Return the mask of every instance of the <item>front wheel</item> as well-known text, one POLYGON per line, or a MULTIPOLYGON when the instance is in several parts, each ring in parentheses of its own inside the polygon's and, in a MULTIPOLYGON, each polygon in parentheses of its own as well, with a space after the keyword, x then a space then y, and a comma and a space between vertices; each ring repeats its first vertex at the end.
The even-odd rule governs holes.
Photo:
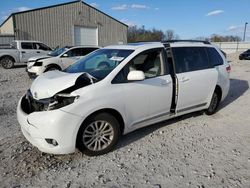
POLYGON ((216 113, 218 107, 220 102, 220 98, 218 93, 216 90, 213 94, 209 107, 205 112, 207 115, 211 115, 215 113, 216 113))
POLYGON ((80 150, 81 151, 85 154, 91 156, 101 155, 107 153, 112 150, 113 150, 117 143, 120 136, 120 127, 119 123, 115 117, 110 114, 106 113, 100 113, 93 116, 92 116, 85 122, 84 123, 79 131, 77 142, 77 145, 80 150))
POLYGON ((49 67, 43 72, 53 71, 58 70, 60 71, 61 69, 58 67, 53 66, 49 67))
POLYGON ((3 68, 7 69, 11 69, 14 65, 14 62, 12 58, 8 57, 3 57, 0 62, 3 68))

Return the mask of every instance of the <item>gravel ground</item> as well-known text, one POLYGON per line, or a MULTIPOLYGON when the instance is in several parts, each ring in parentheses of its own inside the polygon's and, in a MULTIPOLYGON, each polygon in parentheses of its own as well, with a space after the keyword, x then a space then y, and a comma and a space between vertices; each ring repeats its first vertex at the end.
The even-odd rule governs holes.
POLYGON ((78 151, 70 155, 50 155, 41 152, 26 141, 21 132, 16 117, 16 108, 18 100, 31 84, 25 71, 25 66, 20 66, 10 70, 0 69, 0 183, 0 187, 157 187, 232 187, 250 187, 250 94, 249 90, 250 72, 250 61, 237 61, 237 54, 227 56, 231 62, 231 86, 229 94, 225 101, 221 104, 219 112, 212 116, 207 116, 199 112, 183 116, 175 119, 150 126, 136 131, 123 137, 119 143, 116 150, 105 155, 97 157, 87 157, 78 151))

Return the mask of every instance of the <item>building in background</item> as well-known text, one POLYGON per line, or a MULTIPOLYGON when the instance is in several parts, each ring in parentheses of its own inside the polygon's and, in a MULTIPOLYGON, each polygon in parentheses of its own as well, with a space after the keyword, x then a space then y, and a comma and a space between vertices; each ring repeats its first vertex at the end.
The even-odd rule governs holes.
POLYGON ((16 40, 35 40, 43 42, 52 47, 70 45, 93 45, 104 46, 112 44, 125 43, 127 42, 127 32, 128 26, 97 9, 79 0, 72 2, 45 7, 21 12, 13 13, 1 24, 0 29, 1 35, 13 35, 16 40))

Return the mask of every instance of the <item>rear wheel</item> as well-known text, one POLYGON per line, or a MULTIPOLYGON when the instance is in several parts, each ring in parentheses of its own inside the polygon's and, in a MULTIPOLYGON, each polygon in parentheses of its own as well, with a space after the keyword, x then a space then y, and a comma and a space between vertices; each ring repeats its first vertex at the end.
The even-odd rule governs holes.
POLYGON ((79 130, 77 142, 77 147, 85 154, 91 156, 101 155, 107 153, 112 150, 113 150, 117 143, 120 136, 120 128, 119 123, 115 117, 110 114, 106 113, 100 113, 95 115, 94 115, 87 119, 79 130))
POLYGON ((204 112, 208 115, 211 115, 215 113, 216 113, 217 110, 220 102, 220 96, 218 91, 216 89, 215 92, 213 94, 210 104, 209 108, 204 112))
POLYGON ((3 68, 8 69, 12 68, 14 65, 14 60, 10 57, 3 57, 0 62, 3 68))

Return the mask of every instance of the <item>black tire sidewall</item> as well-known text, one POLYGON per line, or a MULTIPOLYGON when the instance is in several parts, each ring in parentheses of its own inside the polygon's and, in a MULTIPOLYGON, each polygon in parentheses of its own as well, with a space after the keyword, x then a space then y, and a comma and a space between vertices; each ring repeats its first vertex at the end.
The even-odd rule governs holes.
POLYGON ((216 113, 217 110, 220 102, 220 99, 218 93, 215 91, 213 94, 210 104, 208 108, 205 112, 207 115, 211 115, 215 113, 216 113), (212 109, 213 102, 215 99, 216 97, 217 99, 216 105, 214 109, 212 109))
POLYGON ((78 133, 77 140, 77 148, 83 153, 89 156, 94 156, 106 154, 114 149, 120 137, 120 127, 119 123, 116 118, 112 115, 108 113, 98 113, 100 114, 93 115, 88 118, 87 119, 82 125, 78 133), (85 146, 83 142, 83 134, 86 127, 93 122, 99 120, 103 120, 109 122, 112 127, 113 127, 114 135, 113 139, 110 145, 106 148, 102 150, 98 151, 94 151, 90 150, 86 147, 85 146))

